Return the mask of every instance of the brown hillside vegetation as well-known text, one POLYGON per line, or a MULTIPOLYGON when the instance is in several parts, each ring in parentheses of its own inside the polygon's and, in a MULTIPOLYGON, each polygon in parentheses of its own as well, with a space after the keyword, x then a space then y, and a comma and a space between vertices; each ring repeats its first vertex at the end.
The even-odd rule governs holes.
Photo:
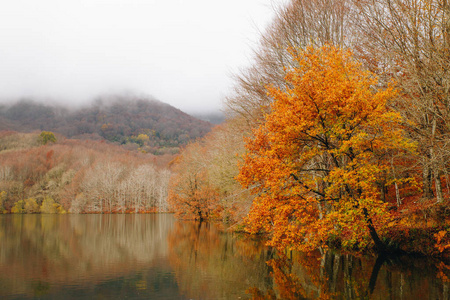
POLYGON ((50 142, 44 145, 39 133, 19 133, 2 131, 0 135, 0 187, 1 195, 0 209, 5 212, 26 213, 55 213, 59 212, 88 213, 136 212, 163 211, 167 210, 166 199, 169 172, 165 167, 174 156, 169 155, 157 156, 126 150, 122 147, 99 141, 65 139, 58 135, 56 143, 50 142))

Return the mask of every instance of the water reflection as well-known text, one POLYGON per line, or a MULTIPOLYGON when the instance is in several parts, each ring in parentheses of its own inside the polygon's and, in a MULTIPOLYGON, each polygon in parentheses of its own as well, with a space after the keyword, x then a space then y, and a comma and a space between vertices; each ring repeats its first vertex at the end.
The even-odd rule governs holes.
POLYGON ((449 266, 441 262, 411 257, 382 257, 375 259, 330 252, 300 253, 278 253, 264 246, 260 240, 244 235, 225 233, 212 224, 177 221, 170 215, 0 215, 0 298, 15 299, 69 299, 73 298, 142 299, 449 299, 449 266))
POLYGON ((268 272, 269 268, 266 262, 273 256, 273 251, 263 246, 262 242, 244 235, 234 235, 224 233, 211 224, 194 222, 177 222, 168 237, 169 251, 169 260, 175 272, 181 293, 191 299, 241 299, 250 298, 246 290, 250 287, 264 288, 271 280, 268 272))
POLYGON ((405 256, 390 257, 384 256, 377 259, 362 258, 330 252, 320 254, 319 252, 311 254, 294 253, 291 258, 284 256, 272 259, 267 263, 271 268, 274 285, 265 290, 254 288, 249 289, 253 299, 449 299, 449 282, 441 277, 442 268, 439 263, 422 258, 416 258, 405 256))
POLYGON ((190 222, 176 224, 169 236, 169 246, 170 262, 175 271, 180 290, 186 297, 194 299, 236 299, 240 298, 259 299, 450 299, 448 278, 450 267, 440 262, 428 259, 405 256, 390 257, 384 256, 377 259, 369 257, 355 257, 350 255, 331 252, 295 253, 280 254, 262 246, 261 242, 240 236, 225 234, 210 225, 190 222))
MULTIPOLYGON (((170 272, 167 266, 167 245, 166 238, 173 225, 173 217, 168 215, 61 215, 9 215, 0 217, 0 298, 7 296, 25 297, 42 296, 61 288, 70 289, 86 289, 101 287, 105 282, 125 276, 143 277, 142 272, 151 267, 158 266, 159 273, 170 272)), ((139 278, 132 279, 139 285, 139 278)))

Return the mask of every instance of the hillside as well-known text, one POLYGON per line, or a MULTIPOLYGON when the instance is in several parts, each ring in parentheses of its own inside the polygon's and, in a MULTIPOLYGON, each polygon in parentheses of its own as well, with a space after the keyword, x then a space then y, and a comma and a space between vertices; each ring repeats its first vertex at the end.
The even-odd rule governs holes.
POLYGON ((75 109, 70 109, 62 106, 44 104, 29 100, 21 100, 11 104, 0 105, 0 130, 10 130, 22 132, 31 132, 37 130, 50 131, 61 134, 69 138, 78 139, 105 140, 118 144, 125 145, 128 150, 139 150, 155 154, 174 154, 178 152, 180 147, 197 138, 203 136, 210 131, 213 125, 206 121, 199 120, 169 105, 150 98, 144 98, 124 96, 111 96, 98 98, 91 105, 75 109))
POLYGON ((135 151, 128 151, 123 147, 100 141, 80 140, 67 139, 60 137, 51 142, 43 143, 39 133, 23 133, 0 131, 0 214, 4 212, 27 213, 60 213, 68 211, 75 213, 127 212, 162 211, 167 210, 166 200, 170 171, 165 167, 173 155, 162 155, 156 156, 135 151))

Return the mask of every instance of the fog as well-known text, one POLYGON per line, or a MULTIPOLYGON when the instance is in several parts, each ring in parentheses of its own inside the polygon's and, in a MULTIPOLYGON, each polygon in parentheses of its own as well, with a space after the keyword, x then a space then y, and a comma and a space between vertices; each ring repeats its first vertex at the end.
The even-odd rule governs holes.
POLYGON ((185 111, 215 111, 222 108, 222 101, 232 85, 230 74, 249 64, 252 51, 266 25, 270 23, 276 6, 283 2, 274 0, 230 0, 226 1, 196 0, 82 0, 71 1, 51 0, 13 0, 0 3, 0 100, 5 101, 25 97, 69 104, 86 103, 98 95, 128 92, 145 95, 150 95, 185 111))

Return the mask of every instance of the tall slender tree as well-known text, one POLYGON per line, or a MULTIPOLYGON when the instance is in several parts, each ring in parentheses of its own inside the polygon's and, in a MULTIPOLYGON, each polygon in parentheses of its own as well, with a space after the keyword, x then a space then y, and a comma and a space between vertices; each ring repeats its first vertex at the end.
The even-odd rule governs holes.
POLYGON ((394 78, 398 82, 401 95, 395 105, 396 110, 400 112, 405 118, 405 123, 412 138, 419 142, 420 158, 419 163, 422 167, 424 198, 433 198, 432 182, 434 178, 435 194, 437 202, 443 202, 444 198, 441 180, 443 174, 447 175, 450 158, 448 150, 450 133, 450 54, 449 50, 450 36, 450 8, 447 0, 354 0, 354 24, 361 32, 364 39, 356 48, 359 57, 366 60, 364 64, 387 79, 394 78))

